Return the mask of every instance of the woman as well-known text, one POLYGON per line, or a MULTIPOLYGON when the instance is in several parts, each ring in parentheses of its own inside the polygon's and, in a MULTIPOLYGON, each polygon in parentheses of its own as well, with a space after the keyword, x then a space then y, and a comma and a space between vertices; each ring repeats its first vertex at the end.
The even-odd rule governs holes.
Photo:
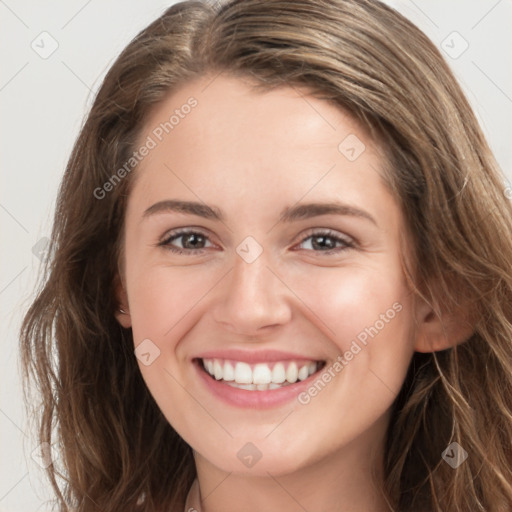
POLYGON ((22 337, 25 372, 35 377, 43 395, 40 442, 58 443, 62 455, 48 470, 62 510, 228 511, 233 510, 500 511, 512 506, 512 212, 499 171, 466 99, 436 48, 416 27, 390 8, 374 0, 284 1, 235 0, 214 7, 195 1, 175 5, 131 42, 108 72, 72 154, 60 189, 46 281, 24 321, 22 337))

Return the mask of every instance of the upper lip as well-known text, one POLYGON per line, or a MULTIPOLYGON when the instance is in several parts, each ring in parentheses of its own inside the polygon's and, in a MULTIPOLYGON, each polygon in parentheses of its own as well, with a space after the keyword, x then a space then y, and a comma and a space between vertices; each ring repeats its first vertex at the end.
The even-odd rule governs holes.
POLYGON ((238 361, 249 363, 268 362, 274 362, 292 360, 298 361, 302 360, 307 361, 321 361, 321 358, 304 356, 303 354, 299 354, 288 352, 272 350, 267 350, 251 351, 236 349, 226 349, 222 350, 215 350, 204 352, 196 356, 197 359, 220 359, 238 361))

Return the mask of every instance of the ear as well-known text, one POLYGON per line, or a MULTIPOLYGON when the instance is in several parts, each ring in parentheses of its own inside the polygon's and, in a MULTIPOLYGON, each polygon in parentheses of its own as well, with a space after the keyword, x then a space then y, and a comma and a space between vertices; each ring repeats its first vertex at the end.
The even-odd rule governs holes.
POLYGON ((456 308, 452 307, 451 308, 441 305, 435 308, 423 300, 419 298, 420 302, 416 306, 416 327, 415 350, 419 352, 427 353, 439 351, 451 348, 468 340, 474 332, 475 327, 474 322, 476 318, 472 307, 467 303, 458 304, 456 308))
POLYGON ((120 325, 125 328, 129 328, 132 326, 127 294, 125 285, 122 276, 118 273, 115 278, 114 283, 115 294, 118 306, 115 311, 115 316, 120 325))

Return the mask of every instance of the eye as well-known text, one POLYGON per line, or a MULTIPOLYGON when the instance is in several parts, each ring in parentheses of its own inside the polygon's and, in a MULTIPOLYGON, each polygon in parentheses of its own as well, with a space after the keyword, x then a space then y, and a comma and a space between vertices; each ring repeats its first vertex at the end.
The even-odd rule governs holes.
POLYGON ((330 230, 318 230, 313 232, 303 239, 299 246, 304 245, 303 249, 312 250, 315 252, 322 252, 326 254, 331 254, 355 247, 354 241, 348 237, 343 237, 336 233, 330 230))
POLYGON ((201 253, 203 249, 213 246, 206 235, 198 231, 188 230, 183 230, 179 231, 175 231, 167 234, 162 241, 157 244, 172 252, 179 254, 194 254, 201 253), (181 246, 175 246, 177 241, 181 246), (210 246, 206 245, 208 242, 210 246))
MULTIPOLYGON (((168 233, 157 245, 177 254, 201 254, 203 250, 214 246, 207 236, 201 232, 189 229, 184 229, 168 233)), ((355 243, 351 238, 342 236, 335 232, 330 230, 318 230, 310 233, 307 237, 303 238, 298 247, 308 251, 321 252, 327 255, 340 252, 355 247, 355 243)))

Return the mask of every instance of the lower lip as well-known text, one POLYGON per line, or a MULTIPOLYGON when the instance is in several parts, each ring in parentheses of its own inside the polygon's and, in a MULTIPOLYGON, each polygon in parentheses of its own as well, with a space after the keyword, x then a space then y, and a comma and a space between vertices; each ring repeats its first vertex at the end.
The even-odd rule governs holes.
POLYGON ((316 378, 319 372, 314 373, 306 379, 274 390, 255 391, 241 389, 228 385, 222 381, 218 381, 213 378, 203 369, 200 361, 193 362, 200 377, 212 394, 229 404, 234 406, 257 409, 263 409, 280 406, 297 398, 299 394, 307 389, 313 379, 316 378))

